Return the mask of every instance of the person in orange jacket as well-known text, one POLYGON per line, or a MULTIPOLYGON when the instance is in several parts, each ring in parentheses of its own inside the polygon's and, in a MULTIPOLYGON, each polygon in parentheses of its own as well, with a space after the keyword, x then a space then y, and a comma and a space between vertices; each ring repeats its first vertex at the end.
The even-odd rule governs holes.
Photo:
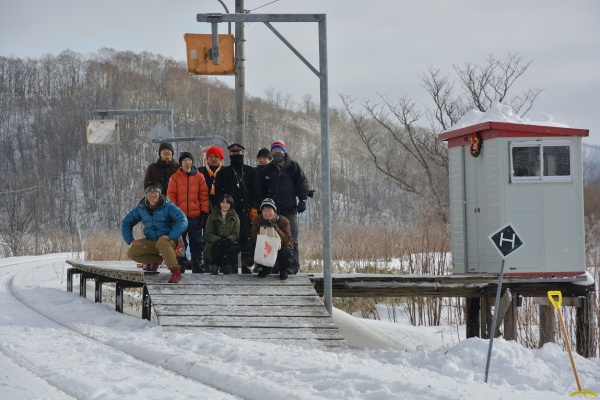
MULTIPOLYGON (((171 176, 168 187, 167 195, 170 201, 183 211, 188 220, 188 224, 187 231, 182 235, 185 246, 189 246, 192 262, 192 272, 199 273, 204 272, 203 268, 202 257, 204 246, 203 230, 205 226, 209 211, 209 197, 207 185, 203 174, 201 174, 193 164, 194 160, 191 152, 182 152, 179 158, 179 164, 182 166, 171 176)), ((187 261, 184 256, 183 264, 187 261)))

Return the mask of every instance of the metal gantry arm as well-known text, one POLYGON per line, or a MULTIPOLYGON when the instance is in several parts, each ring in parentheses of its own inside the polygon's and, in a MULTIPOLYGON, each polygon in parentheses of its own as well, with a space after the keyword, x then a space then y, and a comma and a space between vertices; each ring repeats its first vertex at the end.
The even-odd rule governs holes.
MULTIPOLYGON (((324 284, 324 300, 325 306, 330 315, 332 314, 331 243, 331 210, 329 136, 328 82, 326 15, 322 14, 214 14, 197 14, 196 21, 214 24, 225 22, 262 22, 320 79, 320 102, 321 136, 322 184, 323 220, 323 262, 324 284), (274 22, 318 22, 319 40, 319 70, 314 67, 270 24, 274 22)), ((213 28, 213 36, 217 35, 218 29, 213 28)))

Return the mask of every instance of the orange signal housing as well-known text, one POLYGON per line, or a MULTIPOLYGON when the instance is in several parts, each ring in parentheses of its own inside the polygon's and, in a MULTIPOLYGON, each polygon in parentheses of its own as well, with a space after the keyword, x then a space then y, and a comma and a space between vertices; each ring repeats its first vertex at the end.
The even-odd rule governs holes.
POLYGON ((219 56, 219 65, 214 65, 210 55, 210 50, 212 47, 212 34, 195 34, 185 33, 184 38, 186 43, 187 63, 189 73, 199 75, 235 75, 234 46, 234 36, 229 34, 218 34, 219 56))

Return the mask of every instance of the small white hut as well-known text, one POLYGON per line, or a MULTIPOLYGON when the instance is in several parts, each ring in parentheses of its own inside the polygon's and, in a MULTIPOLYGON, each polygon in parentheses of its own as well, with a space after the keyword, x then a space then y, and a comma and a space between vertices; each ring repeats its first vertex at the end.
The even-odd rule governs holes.
POLYGON ((571 276, 585 273, 582 163, 581 154, 581 139, 589 134, 588 130, 507 122, 495 122, 487 121, 444 132, 438 138, 448 142, 453 272, 457 274, 499 273, 502 259, 488 237, 509 222, 526 245, 506 259, 504 272, 508 275, 537 276, 571 276))

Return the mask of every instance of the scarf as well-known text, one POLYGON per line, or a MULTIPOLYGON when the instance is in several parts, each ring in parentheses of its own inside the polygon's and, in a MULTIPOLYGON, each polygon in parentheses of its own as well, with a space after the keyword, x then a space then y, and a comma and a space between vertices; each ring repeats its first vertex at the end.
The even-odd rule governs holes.
POLYGON ((208 166, 207 171, 212 181, 210 191, 210 195, 214 196, 215 194, 215 186, 214 184, 217 173, 218 173, 222 166, 222 162, 219 162, 219 166, 213 171, 211 166, 208 166))

